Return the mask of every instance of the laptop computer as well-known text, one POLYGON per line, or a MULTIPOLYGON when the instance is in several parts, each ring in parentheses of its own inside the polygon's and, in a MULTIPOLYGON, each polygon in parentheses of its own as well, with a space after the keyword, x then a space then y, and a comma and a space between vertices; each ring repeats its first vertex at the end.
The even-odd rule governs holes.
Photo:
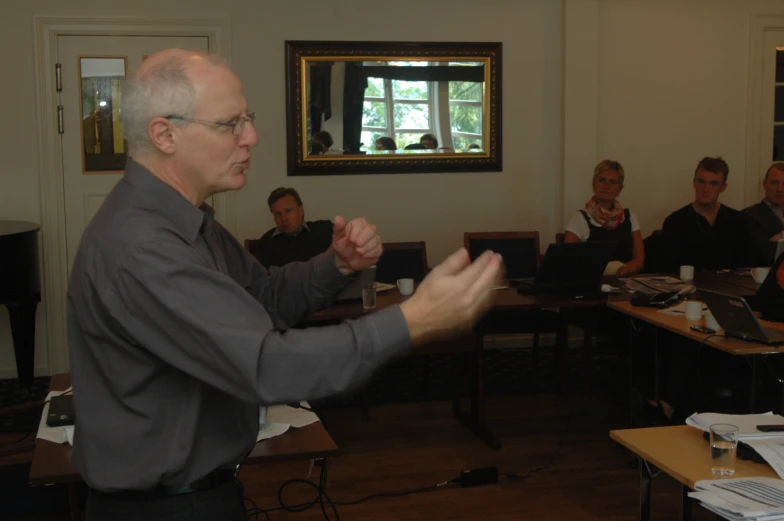
MULTIPOLYGON (((610 261, 616 246, 616 241, 593 241, 574 243, 550 244, 545 253, 544 258, 530 288, 532 293, 553 293, 574 298, 597 298, 601 296, 601 280, 606 265, 610 261)), ((520 292, 525 292, 525 286, 520 292)))
POLYGON ((700 290, 699 294, 706 304, 727 337, 733 337, 769 345, 784 345, 784 332, 772 328, 764 327, 754 313, 744 298, 709 290, 700 290))
POLYGON ((73 395, 60 395, 58 396, 53 396, 50 400, 46 422, 49 427, 72 425, 75 423, 75 414, 73 406, 73 395))
POLYGON ((340 294, 336 297, 335 301, 342 301, 362 298, 362 288, 367 285, 374 284, 376 276, 376 266, 372 266, 357 275, 355 280, 342 290, 340 294))

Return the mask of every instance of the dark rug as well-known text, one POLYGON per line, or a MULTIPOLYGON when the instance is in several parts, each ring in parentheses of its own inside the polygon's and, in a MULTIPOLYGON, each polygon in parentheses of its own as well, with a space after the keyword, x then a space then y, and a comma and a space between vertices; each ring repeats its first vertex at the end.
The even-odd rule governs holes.
MULTIPOLYGON (((49 389, 50 377, 35 377, 30 386, 22 386, 17 379, 6 379, 0 380, 0 409, 45 399, 49 389)), ((41 415, 41 408, 34 409, 17 413, 0 415, 0 432, 28 432, 37 429, 41 415)))

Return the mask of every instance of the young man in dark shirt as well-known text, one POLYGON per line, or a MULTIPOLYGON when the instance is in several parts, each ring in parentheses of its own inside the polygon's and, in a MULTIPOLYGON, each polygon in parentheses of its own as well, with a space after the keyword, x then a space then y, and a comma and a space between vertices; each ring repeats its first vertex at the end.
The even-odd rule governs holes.
POLYGON ((691 265, 698 269, 718 270, 723 269, 733 269, 750 266, 755 262, 749 238, 749 218, 741 212, 728 207, 718 202, 719 197, 726 189, 729 170, 726 162, 720 158, 705 157, 698 163, 693 180, 696 200, 669 215, 664 221, 662 232, 667 247, 668 271, 677 271, 681 265, 691 265))
POLYGON ((296 261, 306 261, 327 250, 332 243, 333 223, 328 220, 305 222, 304 217, 304 206, 300 197, 295 189, 280 187, 273 191, 268 198, 268 205, 277 225, 264 234, 256 244, 252 252, 263 266, 268 268, 272 266, 281 266, 296 261))

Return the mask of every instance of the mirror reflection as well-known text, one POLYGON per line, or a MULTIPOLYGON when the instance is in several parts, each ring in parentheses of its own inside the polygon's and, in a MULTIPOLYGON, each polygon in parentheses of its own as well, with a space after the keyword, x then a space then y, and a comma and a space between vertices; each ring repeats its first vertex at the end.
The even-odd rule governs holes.
POLYGON ((309 159, 327 156, 363 155, 368 158, 380 157, 444 154, 484 154, 487 132, 486 59, 425 59, 333 60, 308 58, 305 63, 305 100, 307 133, 303 138, 303 147, 309 159))
POLYGON ((82 57, 80 61, 80 79, 82 118, 83 165, 85 173, 123 170, 126 159, 124 138, 120 114, 120 105, 122 88, 126 73, 126 58, 98 58, 82 57))

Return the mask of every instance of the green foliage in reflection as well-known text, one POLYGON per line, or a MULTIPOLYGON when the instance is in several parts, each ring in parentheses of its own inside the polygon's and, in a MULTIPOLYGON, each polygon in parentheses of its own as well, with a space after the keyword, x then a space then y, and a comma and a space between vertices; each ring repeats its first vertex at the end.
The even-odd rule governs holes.
POLYGON ((363 116, 362 127, 387 127, 386 119, 385 102, 367 101, 363 101, 363 116))
POLYGON ((450 119, 452 131, 457 132, 477 134, 481 134, 482 130, 481 125, 481 108, 478 106, 462 105, 450 105, 450 119))
POLYGON ((449 99, 452 101, 482 101, 482 86, 483 84, 475 82, 449 82, 449 99))

